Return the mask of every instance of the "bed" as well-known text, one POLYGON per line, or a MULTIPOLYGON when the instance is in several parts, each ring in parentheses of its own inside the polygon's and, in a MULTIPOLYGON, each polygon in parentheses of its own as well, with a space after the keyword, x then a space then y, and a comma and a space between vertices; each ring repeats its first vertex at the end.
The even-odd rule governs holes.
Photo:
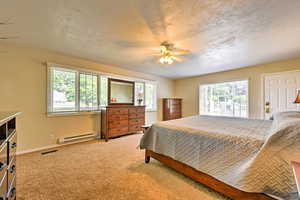
POLYGON ((150 160, 150 157, 154 158, 190 177, 233 199, 295 199, 297 194, 296 186, 290 162, 292 160, 299 160, 300 156, 300 114, 297 112, 287 112, 274 115, 274 120, 255 120, 239 118, 204 116, 195 116, 169 121, 155 123, 145 133, 140 142, 140 148, 145 150, 145 160, 147 164, 150 160))

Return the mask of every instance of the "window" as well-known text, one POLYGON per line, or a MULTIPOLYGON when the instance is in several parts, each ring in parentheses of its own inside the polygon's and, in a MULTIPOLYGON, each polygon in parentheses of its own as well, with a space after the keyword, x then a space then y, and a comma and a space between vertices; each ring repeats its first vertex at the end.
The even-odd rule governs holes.
POLYGON ((93 74, 79 71, 62 68, 54 67, 50 67, 50 75, 49 79, 50 91, 49 99, 48 112, 66 112, 70 111, 72 112, 83 111, 87 111, 98 110, 98 80, 99 76, 97 74, 93 74))
POLYGON ((107 106, 108 104, 108 78, 105 76, 100 76, 100 92, 99 90, 100 96, 100 106, 107 106))
POLYGON ((61 69, 51 70, 52 78, 52 109, 54 112, 63 111, 75 111, 76 109, 76 71, 61 69))
MULTIPOLYGON (((91 111, 99 110, 101 106, 106 106, 108 103, 108 77, 99 73, 94 73, 64 68, 60 67, 59 65, 51 64, 48 69, 49 73, 48 82, 49 80, 48 101, 48 113, 57 112, 68 112, 91 111)), ((156 84, 153 82, 147 82, 137 81, 135 84, 135 105, 146 105, 146 111, 156 111, 156 103, 157 99, 156 90, 156 84)))
POLYGON ((156 111, 157 107, 156 103, 157 99, 157 89, 156 84, 152 83, 145 83, 145 100, 146 110, 151 111, 156 111))
POLYGON ((80 110, 88 111, 89 110, 97 110, 98 108, 98 93, 97 89, 98 81, 98 76, 94 74, 80 73, 80 77, 79 81, 80 85, 79 88, 80 110))
POLYGON ((227 82, 214 84, 202 85, 200 87, 200 114, 207 115, 227 116, 238 117, 248 117, 248 80, 243 80, 241 81, 227 82))
POLYGON ((145 105, 145 84, 141 82, 135 82, 135 104, 138 105, 145 105))

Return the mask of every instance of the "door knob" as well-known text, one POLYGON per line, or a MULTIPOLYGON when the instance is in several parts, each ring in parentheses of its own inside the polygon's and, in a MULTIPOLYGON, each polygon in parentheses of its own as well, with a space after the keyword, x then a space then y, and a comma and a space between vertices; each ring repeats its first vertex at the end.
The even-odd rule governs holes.
POLYGON ((270 102, 265 102, 265 111, 266 113, 270 113, 270 102))

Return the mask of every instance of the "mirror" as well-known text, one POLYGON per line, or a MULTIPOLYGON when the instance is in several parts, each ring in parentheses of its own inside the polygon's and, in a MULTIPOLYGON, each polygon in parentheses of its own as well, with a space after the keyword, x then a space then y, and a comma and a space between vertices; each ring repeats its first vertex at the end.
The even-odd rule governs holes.
POLYGON ((124 105, 134 105, 134 82, 121 80, 115 79, 109 79, 108 82, 108 104, 111 105, 123 104, 124 105))

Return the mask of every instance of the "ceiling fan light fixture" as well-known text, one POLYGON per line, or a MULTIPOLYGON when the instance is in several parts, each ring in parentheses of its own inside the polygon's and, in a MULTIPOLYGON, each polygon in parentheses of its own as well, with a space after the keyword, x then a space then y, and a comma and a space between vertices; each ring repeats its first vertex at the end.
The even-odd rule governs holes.
POLYGON ((170 64, 172 64, 174 62, 172 58, 170 57, 168 57, 167 63, 170 64))
MULTIPOLYGON (((166 41, 164 41, 160 46, 160 54, 159 63, 164 64, 172 65, 175 61, 180 62, 181 62, 181 59, 177 57, 176 58, 176 54, 178 54, 178 52, 174 52, 175 49, 173 44, 166 41)), ((181 50, 182 52, 184 51, 182 50, 181 50)), ((186 51, 185 52, 186 54, 186 51)))
POLYGON ((162 65, 163 64, 165 63, 165 57, 161 57, 159 61, 162 65))
POLYGON ((168 56, 162 56, 159 60, 160 63, 163 64, 173 64, 174 60, 173 61, 172 57, 168 56))

